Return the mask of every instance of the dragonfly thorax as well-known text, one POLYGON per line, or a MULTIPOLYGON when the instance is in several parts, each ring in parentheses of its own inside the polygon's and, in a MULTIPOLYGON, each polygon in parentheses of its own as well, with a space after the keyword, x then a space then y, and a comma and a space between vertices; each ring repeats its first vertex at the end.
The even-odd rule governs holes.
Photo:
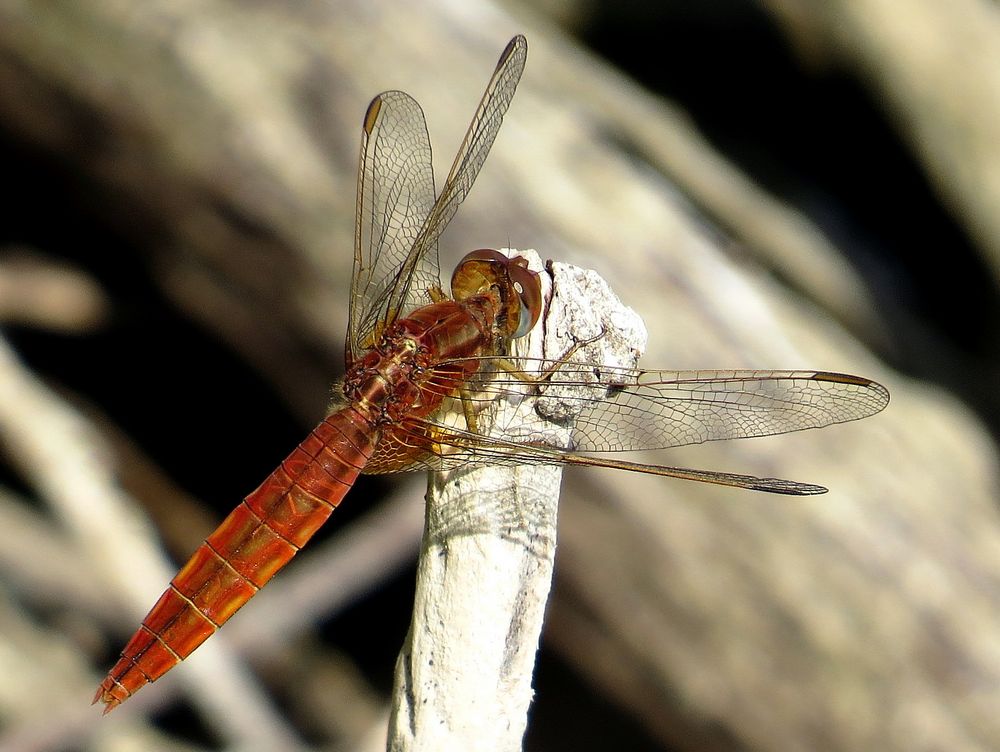
POLYGON ((492 295, 479 294, 462 301, 446 300, 421 307, 391 325, 375 348, 368 351, 350 367, 345 378, 343 390, 345 399, 375 424, 389 424, 404 418, 424 417, 437 409, 446 397, 458 395, 461 384, 480 368, 474 356, 493 353, 495 322, 499 317, 492 295))

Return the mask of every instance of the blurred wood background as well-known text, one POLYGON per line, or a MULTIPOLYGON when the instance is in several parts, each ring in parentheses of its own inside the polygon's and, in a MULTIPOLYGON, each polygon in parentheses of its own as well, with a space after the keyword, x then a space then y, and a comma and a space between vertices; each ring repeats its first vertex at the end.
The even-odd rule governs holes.
POLYGON ((529 37, 528 69, 480 180, 441 243, 445 269, 469 248, 511 246, 597 269, 650 328, 646 367, 815 368, 859 373, 886 383, 894 399, 882 416, 820 432, 673 451, 658 461, 823 483, 832 493, 800 501, 606 473, 571 473, 564 479, 556 584, 536 680, 537 695, 526 750, 991 750, 1000 744, 1000 523, 996 510, 1000 150, 1000 12, 988 0, 891 4, 876 0, 687 4, 552 3, 534 6, 423 2, 184 2, 52 4, 0 0, 0 144, 7 187, 0 223, 0 420, 4 465, 0 506, 0 749, 378 748, 395 655, 407 627, 423 478, 364 480, 314 544, 197 655, 104 720, 86 703, 118 650, 183 558, 278 463, 322 414, 342 362, 360 120, 372 95, 390 87, 411 92, 427 113, 438 175, 444 174, 502 47, 518 31, 529 37))

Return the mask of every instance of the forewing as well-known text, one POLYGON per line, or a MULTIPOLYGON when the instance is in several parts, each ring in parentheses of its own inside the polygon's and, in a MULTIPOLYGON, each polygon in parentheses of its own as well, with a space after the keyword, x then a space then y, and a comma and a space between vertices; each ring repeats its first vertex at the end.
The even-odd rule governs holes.
MULTIPOLYGON (((385 314, 398 275, 408 257, 434 204, 434 182, 429 137, 423 112, 415 100, 402 91, 387 91, 374 98, 368 108, 363 125, 358 181, 354 263, 347 342, 348 363, 368 346, 385 314)), ((422 244, 420 253, 409 266, 417 290, 440 284, 437 247, 435 239, 422 244)))
POLYGON ((527 43, 522 35, 513 38, 502 53, 470 125, 440 194, 429 213, 396 279, 385 310, 385 320, 389 322, 426 302, 419 271, 425 254, 432 248, 436 250, 437 240, 471 189, 496 137, 523 71, 527 53, 527 43))
POLYGON ((442 419, 433 423, 413 421, 395 428, 394 444, 412 449, 402 469, 418 464, 441 470, 476 464, 556 464, 595 465, 778 493, 802 495, 823 492, 822 487, 777 479, 636 463, 591 456, 585 453, 667 448, 709 441, 764 436, 826 426, 867 417, 885 408, 889 398, 887 389, 873 381, 849 375, 811 371, 654 371, 565 363, 543 384, 513 378, 482 391, 474 397, 485 406, 533 388, 540 392, 533 419, 494 426, 491 437, 456 428, 442 419), (552 444, 553 426, 566 426, 569 438, 562 447, 552 444))
MULTIPOLYGON (((857 420, 881 411, 889 401, 888 391, 874 381, 844 374, 812 371, 659 371, 567 364, 556 372, 552 385, 543 387, 536 409, 542 418, 573 420, 572 449, 579 451, 608 452, 666 448, 712 441, 774 435, 857 420), (601 387, 579 388, 588 381, 599 383, 601 387)), ((511 438, 526 439, 515 430, 511 438)))

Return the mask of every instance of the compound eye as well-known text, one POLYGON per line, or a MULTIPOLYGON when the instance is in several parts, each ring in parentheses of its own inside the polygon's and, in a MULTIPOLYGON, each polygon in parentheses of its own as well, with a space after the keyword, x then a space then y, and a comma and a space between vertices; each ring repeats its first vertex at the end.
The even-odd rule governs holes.
POLYGON ((491 287, 504 291, 504 303, 508 322, 513 323, 516 315, 517 329, 510 336, 514 338, 526 335, 533 327, 540 316, 543 303, 540 280, 538 274, 527 269, 527 260, 519 255, 511 259, 494 249, 480 249, 466 254, 452 276, 452 295, 457 300, 464 300, 478 294, 485 294, 491 287), (517 298, 511 294, 511 286, 517 298))
POLYGON ((513 334, 514 338, 525 336, 536 324, 540 316, 543 304, 541 286, 537 273, 529 270, 527 266, 527 260, 522 257, 517 257, 508 263, 508 274, 520 299, 521 307, 517 331, 513 334))
POLYGON ((478 260, 491 262, 506 266, 511 263, 511 259, 498 251, 493 249, 479 249, 468 253, 463 257, 461 263, 478 260))
POLYGON ((505 276, 505 272, 510 260, 497 251, 489 249, 481 249, 469 253, 464 256, 455 270, 451 279, 452 295, 457 300, 463 300, 486 291, 492 286, 496 285, 505 276))

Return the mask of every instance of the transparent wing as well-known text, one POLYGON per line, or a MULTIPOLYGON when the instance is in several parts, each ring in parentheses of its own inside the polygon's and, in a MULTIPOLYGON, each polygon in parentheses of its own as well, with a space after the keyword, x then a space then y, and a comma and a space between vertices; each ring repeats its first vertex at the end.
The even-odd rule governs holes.
POLYGON ((373 99, 364 123, 359 184, 354 276, 349 329, 349 361, 388 323, 431 301, 428 290, 440 286, 437 241, 471 188, 493 144, 522 73, 527 56, 527 41, 520 35, 511 40, 500 57, 439 196, 433 201, 433 179, 430 166, 430 148, 423 113, 413 99, 401 92, 388 92, 373 99))
MULTIPOLYGON (((605 367, 568 363, 558 369, 551 382, 542 386, 536 410, 542 419, 573 421, 571 448, 578 451, 610 452, 668 448, 711 441, 765 436, 827 426, 859 419, 881 411, 889 401, 887 389, 867 379, 830 372, 737 370, 667 371, 605 367)), ((505 426, 504 435, 515 440, 528 440, 533 427, 505 426)))
MULTIPOLYGON (((354 264, 347 341, 348 364, 365 348, 379 321, 400 269, 409 254, 434 203, 434 182, 430 143, 424 115, 418 103, 403 91, 388 91, 374 97, 364 119, 358 177, 354 264)), ((440 284, 436 242, 424 245, 422 255, 414 269, 418 287, 440 284)))
POLYGON ((565 363, 543 384, 513 378, 484 388, 475 397, 485 409, 499 398, 528 389, 540 393, 531 420, 494 426, 495 436, 487 437, 442 422, 410 421, 387 436, 386 452, 396 451, 397 464, 388 470, 407 469, 416 465, 442 469, 474 464, 555 464, 594 465, 781 493, 806 494, 823 492, 822 487, 776 479, 635 463, 581 454, 667 448, 710 441, 772 435, 856 420, 879 412, 889 401, 888 391, 878 383, 850 375, 812 371, 658 371, 604 367, 578 363, 565 363), (568 448, 548 445, 552 421, 571 423, 568 448))

